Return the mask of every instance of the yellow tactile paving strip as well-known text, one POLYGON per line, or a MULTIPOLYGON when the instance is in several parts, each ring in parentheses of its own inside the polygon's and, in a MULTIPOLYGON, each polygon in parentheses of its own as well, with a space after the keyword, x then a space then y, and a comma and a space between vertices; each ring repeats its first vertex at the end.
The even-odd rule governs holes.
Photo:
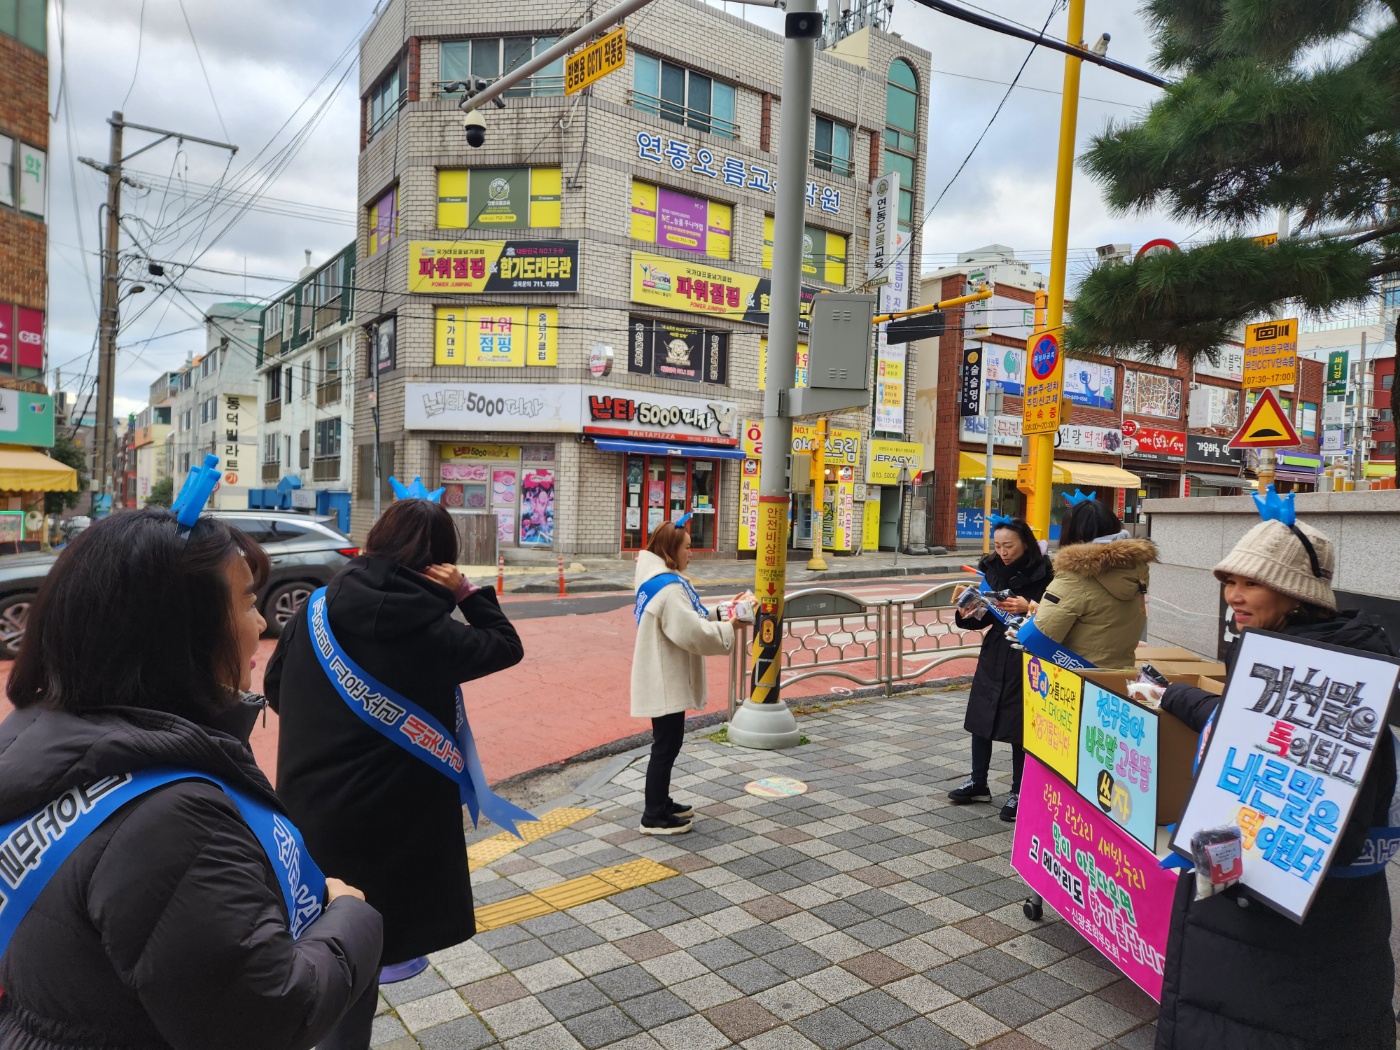
POLYGON ((679 872, 655 861, 643 858, 605 869, 527 894, 477 908, 475 912, 478 932, 496 929, 605 898, 618 893, 676 876, 679 872))
POLYGON ((598 811, 593 809, 562 807, 547 813, 538 820, 519 825, 521 839, 505 831, 468 846, 467 853, 470 871, 474 871, 494 862, 526 845, 593 815, 598 811))

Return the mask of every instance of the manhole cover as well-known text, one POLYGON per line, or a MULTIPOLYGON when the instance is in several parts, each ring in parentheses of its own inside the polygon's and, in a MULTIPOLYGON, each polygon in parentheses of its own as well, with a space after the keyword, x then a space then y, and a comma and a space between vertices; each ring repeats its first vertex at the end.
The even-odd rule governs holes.
POLYGON ((808 789, 808 785, 801 781, 787 777, 770 777, 751 782, 745 786, 746 792, 756 796, 771 798, 787 797, 805 793, 808 789))

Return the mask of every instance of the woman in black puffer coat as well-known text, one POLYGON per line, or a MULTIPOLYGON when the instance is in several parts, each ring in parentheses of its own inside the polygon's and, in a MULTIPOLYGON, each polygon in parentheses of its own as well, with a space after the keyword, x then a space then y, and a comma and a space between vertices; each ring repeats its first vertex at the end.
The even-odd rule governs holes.
POLYGON ((249 538, 212 518, 201 518, 185 538, 168 511, 144 510, 115 515, 87 529, 62 553, 39 591, 7 690, 16 709, 0 723, 0 823, 19 821, 64 794, 116 776, 170 766, 191 775, 133 798, 90 831, 53 873, 17 926, 0 960, 0 1050, 306 1050, 322 1039, 375 980, 381 951, 381 918, 356 891, 328 877, 326 910, 294 939, 282 890, 269 856, 229 794, 203 776, 213 776, 237 793, 287 817, 245 742, 261 705, 242 701, 263 621, 257 610, 257 582, 266 576, 267 558, 249 538))
MULTIPOLYGON (((993 740, 1011 743, 1013 776, 1012 790, 1000 814, 1008 823, 1016 818, 1024 759, 1023 738, 1022 654, 1011 647, 1003 624, 989 613, 975 619, 956 614, 955 623, 962 630, 986 630, 970 692, 964 727, 972 736, 972 774, 965 784, 947 795, 954 804, 991 801, 988 779, 993 740)), ((1033 603, 1039 602, 1053 577, 1052 564, 1026 522, 1016 519, 998 525, 993 534, 994 551, 981 559, 978 565, 991 591, 1011 590, 1014 596, 999 606, 1005 612, 1025 616, 1033 603)))
MULTIPOLYGON (((1276 912, 1238 886, 1199 901, 1194 899, 1195 875, 1181 875, 1173 905, 1156 1042, 1157 1050, 1391 1050, 1395 1045, 1394 968, 1390 947, 1391 909, 1384 871, 1357 877, 1325 877, 1302 925, 1276 912)), ((1333 547, 1324 535, 1305 525, 1266 521, 1253 528, 1216 569, 1238 625, 1384 655, 1395 653, 1383 630, 1360 612, 1338 612, 1331 586, 1333 547)), ((1356 861, 1370 827, 1387 827, 1397 780, 1394 736, 1382 725, 1370 768, 1336 849, 1331 872, 1356 861)), ((1162 707, 1199 732, 1219 705, 1220 697, 1175 683, 1162 695, 1162 707)))

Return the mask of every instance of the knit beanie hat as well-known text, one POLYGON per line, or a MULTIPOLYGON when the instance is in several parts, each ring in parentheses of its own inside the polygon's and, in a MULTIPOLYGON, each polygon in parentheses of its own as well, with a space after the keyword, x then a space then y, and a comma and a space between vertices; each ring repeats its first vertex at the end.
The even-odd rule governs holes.
POLYGON ((1333 544, 1324 534, 1299 521, 1290 527, 1279 520, 1265 520, 1251 528, 1221 563, 1214 568, 1214 575, 1223 581, 1229 575, 1244 577, 1301 601, 1335 612, 1337 604, 1331 585, 1334 565, 1333 544))

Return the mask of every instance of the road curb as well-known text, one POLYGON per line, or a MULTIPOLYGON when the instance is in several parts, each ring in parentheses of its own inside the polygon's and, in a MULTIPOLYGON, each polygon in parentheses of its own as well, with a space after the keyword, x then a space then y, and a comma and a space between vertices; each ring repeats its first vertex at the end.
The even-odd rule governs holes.
MULTIPOLYGON (((889 566, 870 569, 855 568, 831 570, 789 580, 789 586, 820 584, 827 581, 838 581, 921 576, 957 576, 964 575, 956 565, 913 565, 909 566, 889 566)), ((569 595, 591 593, 619 593, 632 591, 630 586, 605 580, 571 579, 566 575, 566 585, 569 595)), ((510 587, 507 579, 507 594, 556 594, 557 580, 526 583, 516 587, 510 587)), ((710 582, 699 576, 694 582, 698 586, 709 586, 710 582)))

